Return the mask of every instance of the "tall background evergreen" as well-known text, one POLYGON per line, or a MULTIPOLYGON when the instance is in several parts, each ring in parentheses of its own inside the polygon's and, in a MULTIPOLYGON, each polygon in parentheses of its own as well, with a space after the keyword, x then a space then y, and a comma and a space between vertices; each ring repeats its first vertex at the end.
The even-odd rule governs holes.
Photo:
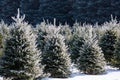
POLYGON ((81 22, 84 23, 84 22, 89 23, 95 24, 97 22, 100 24, 104 23, 105 21, 109 21, 111 17, 110 17, 111 15, 116 16, 117 16, 118 21, 120 18, 120 13, 119 15, 120 11, 119 9, 120 5, 119 7, 120 3, 120 0, 115 1, 117 0, 76 0, 73 6, 73 11, 71 11, 71 12, 73 16, 73 21, 74 21, 76 20, 81 22))
POLYGON ((11 16, 14 16, 16 13, 17 11, 17 7, 18 9, 19 7, 23 14, 26 14, 26 21, 27 21, 33 24, 40 23, 44 18, 47 22, 47 18, 50 22, 53 22, 53 19, 56 18, 58 24, 59 22, 63 24, 66 22, 71 25, 77 20, 78 21, 83 23, 85 22, 94 24, 94 23, 98 22, 100 24, 104 23, 105 21, 109 21, 111 17, 112 14, 114 18, 116 16, 119 21, 120 17, 120 0, 0 0, 0 19, 2 19, 6 22, 9 23, 13 20, 11 20, 11 16))
POLYGON ((73 1, 75 0, 41 0, 40 3, 40 5, 39 10, 41 15, 41 19, 43 19, 47 20, 48 19, 52 24, 54 20, 55 17, 56 19, 57 24, 60 23, 64 24, 67 23, 72 23, 72 19, 71 21, 72 16, 69 14, 72 9, 73 1))
POLYGON ((21 0, 20 3, 20 7, 21 13, 26 15, 26 21, 27 21, 32 24, 34 25, 38 23, 39 23, 41 22, 37 22, 40 20, 37 21, 38 16, 39 17, 38 13, 39 14, 38 12, 40 3, 38 2, 42 0, 21 0))
POLYGON ((17 9, 18 9, 20 4, 20 0, 0 0, 0 19, 3 19, 6 23, 10 24, 13 20, 12 21, 11 17, 16 15, 17 13, 17 9))

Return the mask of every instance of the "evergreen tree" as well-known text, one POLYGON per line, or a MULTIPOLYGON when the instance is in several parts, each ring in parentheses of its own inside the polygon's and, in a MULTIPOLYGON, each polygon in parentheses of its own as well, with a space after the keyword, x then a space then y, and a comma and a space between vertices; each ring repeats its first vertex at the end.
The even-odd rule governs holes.
POLYGON ((20 8, 23 15, 24 13, 26 16, 26 21, 28 21, 32 24, 34 25, 38 23, 40 23, 38 19, 37 21, 37 18, 40 17, 38 12, 40 3, 38 2, 41 0, 21 0, 20 4, 20 8))
POLYGON ((106 31, 101 38, 101 39, 99 44, 104 54, 106 60, 110 65, 113 59, 114 61, 114 59, 113 55, 114 57, 115 45, 117 41, 117 32, 113 29, 110 29, 106 30, 106 31))
POLYGON ((72 17, 70 14, 71 9, 72 11, 72 7, 74 0, 53 0, 55 1, 51 0, 41 0, 40 3, 39 12, 41 16, 41 17, 38 18, 41 20, 45 19, 46 21, 49 20, 49 22, 53 23, 54 22, 54 18, 56 18, 56 22, 58 26, 59 23, 65 24, 66 22, 70 24, 72 24, 73 23, 71 19, 72 17))
POLYGON ((60 27, 60 34, 64 36, 65 37, 65 41, 66 45, 70 46, 69 45, 69 43, 72 36, 72 31, 69 25, 65 24, 66 25, 61 25, 57 26, 60 27))
POLYGON ((9 24, 13 21, 11 18, 11 16, 15 16, 16 12, 17 14, 17 9, 19 8, 20 0, 1 0, 0 3, 1 10, 0 11, 1 11, 0 18, 1 19, 5 20, 3 21, 9 24))
POLYGON ((41 63, 40 51, 36 49, 36 37, 33 33, 30 24, 29 26, 26 22, 22 21, 24 20, 24 16, 22 17, 21 18, 18 10, 18 13, 17 18, 13 17, 13 20, 16 22, 14 23, 9 27, 11 27, 10 31, 10 35, 9 38, 6 39, 6 42, 4 51, 4 55, 2 57, 0 64, 0 75, 4 77, 9 78, 12 80, 33 80, 38 77, 41 77, 43 73, 42 70, 43 69, 41 63))
POLYGON ((42 52, 44 50, 44 46, 46 42, 45 37, 46 39, 46 37, 49 33, 49 26, 44 22, 43 22, 35 27, 37 28, 35 29, 38 37, 37 38, 37 46, 39 50, 40 48, 42 52))
POLYGON ((4 39, 8 37, 9 35, 9 26, 7 24, 6 25, 4 21, 1 21, 0 24, 0 32, 4 39))
POLYGON ((91 29, 87 28, 90 29, 88 31, 89 35, 86 35, 84 39, 85 39, 85 41, 82 47, 79 52, 79 56, 77 60, 78 60, 77 66, 80 71, 83 71, 83 73, 88 74, 99 74, 105 71, 105 61, 104 56, 101 49, 98 45, 96 38, 96 35, 92 33, 91 29))
POLYGON ((114 57, 115 58, 113 63, 113 67, 114 66, 120 69, 120 38, 118 38, 118 40, 116 44, 114 57))
POLYGON ((0 32, 0 48, 2 48, 2 34, 0 32))
POLYGON ((47 36, 47 40, 44 48, 43 55, 42 53, 43 58, 42 62, 45 66, 46 65, 44 70, 46 73, 50 73, 51 75, 50 77, 60 78, 64 78, 69 76, 70 72, 70 71, 69 69, 71 64, 70 63, 69 53, 68 55, 67 51, 67 47, 64 42, 64 37, 60 34, 59 33, 59 29, 51 26, 51 34, 47 36))
POLYGON ((71 13, 73 16, 73 21, 77 21, 76 20, 81 22, 82 23, 86 23, 84 22, 93 24, 97 23, 102 24, 106 21, 110 21, 110 19, 111 17, 109 16, 113 15, 114 17, 116 16, 119 21, 120 17, 120 13, 119 15, 120 11, 119 9, 120 1, 112 0, 75 0, 75 1, 73 5, 73 11, 72 9, 71 13))
POLYGON ((3 22, 5 21, 1 21, 0 26, 0 57, 3 53, 3 51, 5 43, 5 39, 8 37, 9 33, 9 29, 8 25, 3 22))
POLYGON ((3 43, 2 39, 3 40, 2 34, 0 32, 0 58, 2 54, 3 43))
POLYGON ((83 39, 84 34, 87 34, 83 32, 85 32, 85 27, 83 27, 77 26, 79 27, 75 27, 73 33, 73 34, 69 43, 69 48, 71 49, 69 49, 71 54, 71 58, 73 63, 77 64, 77 59, 79 56, 79 51, 84 43, 84 37, 83 39))

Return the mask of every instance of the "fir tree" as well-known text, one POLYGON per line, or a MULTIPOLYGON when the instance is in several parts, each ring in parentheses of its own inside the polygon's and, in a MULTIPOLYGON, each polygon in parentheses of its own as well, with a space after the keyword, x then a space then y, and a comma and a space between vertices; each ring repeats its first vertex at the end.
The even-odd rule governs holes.
POLYGON ((35 31, 36 29, 36 33, 38 37, 37 38, 37 46, 39 50, 40 48, 42 52, 44 50, 44 46, 46 42, 45 37, 46 39, 46 37, 49 33, 49 29, 48 25, 44 22, 40 23, 42 24, 37 25, 35 31))
POLYGON ((105 71, 105 61, 104 56, 101 49, 98 45, 96 38, 96 35, 93 34, 91 30, 92 29, 87 30, 91 32, 87 32, 90 34, 84 37, 86 38, 84 38, 85 40, 84 44, 80 50, 79 52, 79 56, 77 60, 78 60, 77 66, 79 70, 86 74, 99 74, 105 71))
POLYGON ((113 55, 114 57, 115 45, 117 41, 117 32, 113 29, 110 29, 106 30, 106 31, 101 38, 101 39, 99 44, 104 54, 106 60, 110 65, 113 59, 114 61, 114 59, 113 55))
POLYGON ((0 58, 2 54, 3 42, 3 38, 1 32, 0 35, 0 58))
POLYGON ((9 38, 6 39, 6 42, 4 51, 4 55, 2 57, 0 64, 1 68, 0 66, 0 75, 4 77, 9 78, 13 80, 33 80, 38 77, 41 77, 43 73, 42 70, 43 69, 41 63, 40 51, 36 49, 36 37, 33 33, 30 25, 29 25, 25 22, 23 21, 25 17, 20 17, 19 10, 18 13, 17 18, 13 17, 13 20, 16 22, 14 23, 9 27, 11 27, 10 31, 10 35, 9 38))
POLYGON ((0 26, 0 55, 4 54, 3 53, 3 51, 5 43, 5 39, 8 37, 9 33, 9 29, 8 25, 3 22, 5 21, 1 21, 0 26))
POLYGON ((118 40, 116 44, 115 50, 114 59, 113 66, 114 66, 120 69, 120 38, 118 38, 118 40))
POLYGON ((79 56, 79 51, 84 43, 84 37, 83 39, 84 34, 87 34, 83 32, 85 32, 85 27, 82 27, 78 26, 80 27, 75 27, 70 41, 69 44, 69 49, 70 47, 69 51, 70 50, 72 62, 76 64, 77 63, 77 59, 79 56))
POLYGON ((71 39, 72 35, 72 31, 69 25, 65 24, 66 25, 61 25, 57 26, 60 27, 60 34, 64 36, 65 37, 65 41, 66 45, 70 46, 69 45, 69 43, 71 39))
POLYGON ((71 64, 70 63, 69 53, 68 55, 67 51, 67 47, 64 42, 64 38, 61 34, 60 35, 58 30, 60 29, 51 26, 51 34, 47 36, 47 40, 44 48, 43 55, 42 53, 43 58, 42 62, 45 66, 46 65, 44 70, 46 73, 50 73, 51 75, 50 77, 60 78, 64 78, 69 76, 70 72, 70 71, 69 69, 71 64))

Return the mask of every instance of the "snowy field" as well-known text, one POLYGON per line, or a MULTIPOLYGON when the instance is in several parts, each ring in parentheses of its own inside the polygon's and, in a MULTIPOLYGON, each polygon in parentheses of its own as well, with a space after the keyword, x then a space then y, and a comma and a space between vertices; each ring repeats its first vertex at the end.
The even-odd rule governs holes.
POLYGON ((43 80, 120 80, 120 70, 115 69, 117 68, 113 68, 109 66, 107 67, 106 68, 106 73, 99 75, 87 75, 77 72, 79 71, 75 68, 71 69, 73 73, 72 72, 71 78, 64 79, 52 78, 47 78, 43 80))
MULTIPOLYGON (((118 70, 115 68, 113 68, 109 66, 107 66, 106 69, 106 73, 99 75, 86 75, 79 72, 77 72, 79 71, 75 68, 70 69, 72 70, 72 73, 71 78, 62 79, 58 78, 46 78, 42 80, 120 80, 120 70, 118 70)), ((1 77, 0 80, 3 80, 1 77)))

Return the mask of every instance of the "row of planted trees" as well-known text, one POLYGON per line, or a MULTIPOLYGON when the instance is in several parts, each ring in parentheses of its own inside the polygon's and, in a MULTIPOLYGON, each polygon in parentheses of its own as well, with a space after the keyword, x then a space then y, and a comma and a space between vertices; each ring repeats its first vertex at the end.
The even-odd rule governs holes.
POLYGON ((0 75, 7 79, 14 80, 34 80, 41 79, 46 76, 58 78, 64 78, 69 77, 71 73, 70 71, 71 63, 74 63, 77 68, 82 72, 86 74, 99 74, 105 72, 105 69, 106 63, 116 67, 120 68, 120 53, 119 55, 120 49, 119 28, 120 24, 115 19, 110 22, 100 26, 96 25, 81 25, 77 23, 76 22, 72 28, 71 28, 67 25, 60 25, 58 26, 43 22, 42 23, 37 25, 35 28, 31 25, 25 22, 24 21, 25 16, 20 17, 20 14, 18 13, 17 17, 12 17, 15 22, 8 26, 4 23, 2 21, 0 25, 1 29, 1 33, 2 37, 0 39, 2 39, 1 46, 3 46, 2 54, 0 62, 0 75))

